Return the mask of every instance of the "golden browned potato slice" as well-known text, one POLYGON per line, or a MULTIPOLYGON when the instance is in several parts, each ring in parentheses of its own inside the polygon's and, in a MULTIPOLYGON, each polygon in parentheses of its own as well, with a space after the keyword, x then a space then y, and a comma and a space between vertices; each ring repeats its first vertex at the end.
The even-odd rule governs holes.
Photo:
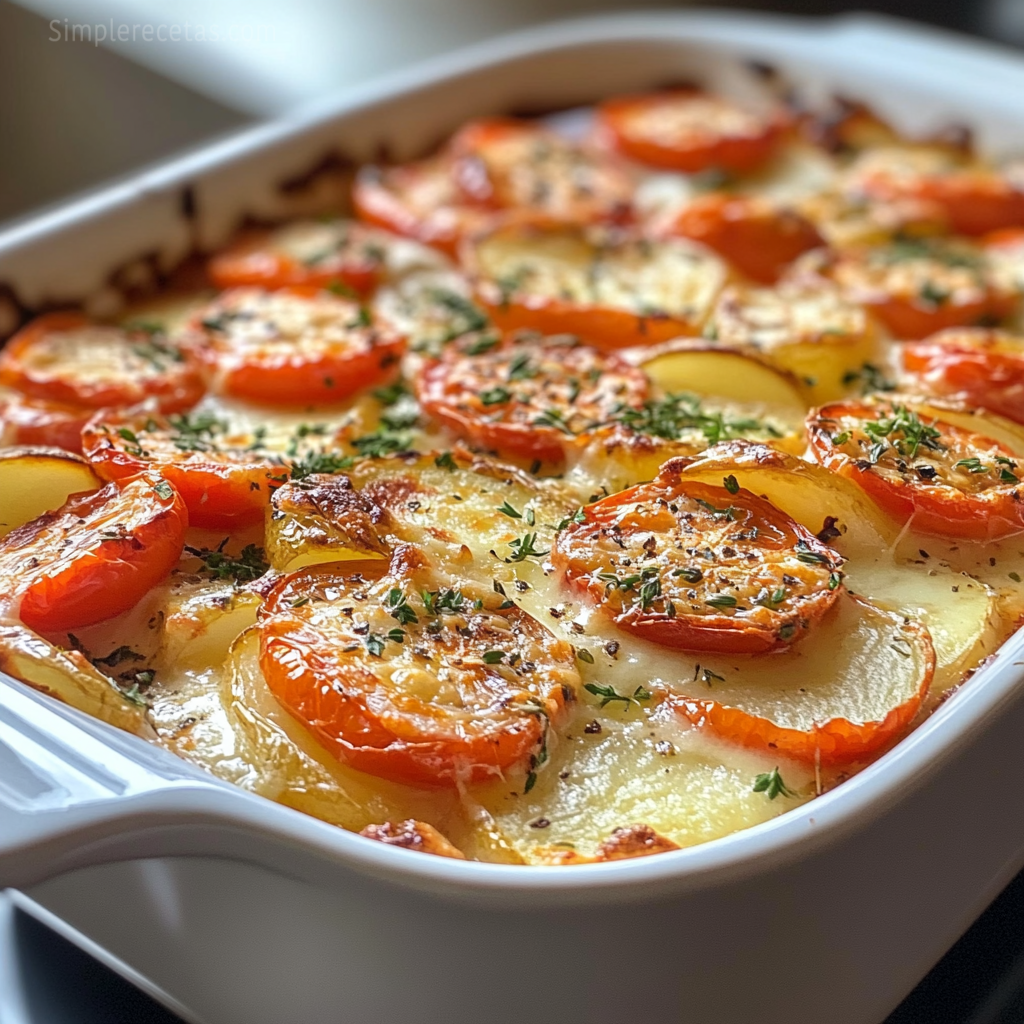
POLYGON ((709 332, 719 345, 755 351, 772 364, 794 375, 801 383, 812 404, 818 404, 843 396, 847 390, 846 381, 861 370, 865 363, 880 364, 880 339, 875 326, 862 308, 845 300, 836 288, 821 280, 805 281, 796 278, 782 282, 774 288, 728 288, 722 294, 715 307, 709 332))
POLYGON ((148 722, 145 703, 140 699, 133 699, 120 690, 112 680, 97 669, 79 652, 61 650, 20 624, 0 624, 0 670, 88 714, 126 731, 147 737, 153 734, 148 722))
POLYGON ((48 511, 61 507, 70 494, 95 490, 101 486, 101 482, 87 462, 81 457, 58 448, 44 447, 17 447, 0 450, 0 536, 48 511))
POLYGON ((311 564, 358 559, 384 559, 388 554, 389 548, 384 537, 390 522, 389 514, 355 489, 347 476, 314 475, 304 480, 286 483, 274 492, 267 514, 266 535, 266 553, 274 569, 290 572, 311 564))

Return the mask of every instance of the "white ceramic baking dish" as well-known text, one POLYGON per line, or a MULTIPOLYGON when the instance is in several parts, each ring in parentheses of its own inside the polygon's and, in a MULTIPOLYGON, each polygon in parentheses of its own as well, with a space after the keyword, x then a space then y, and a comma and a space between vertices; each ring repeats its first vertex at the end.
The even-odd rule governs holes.
MULTIPOLYGON (((416 855, 370 842, 218 782, 174 757, 0 677, 0 885, 30 887, 20 901, 196 1022, 278 1024, 284 1021, 617 1024, 638 1018, 722 1024, 878 1024, 1024 863, 1024 638, 1018 635, 958 693, 882 759, 840 788, 767 824, 700 847, 638 860, 572 868, 499 866, 416 855)), ((385 145, 397 156, 414 155, 470 115, 514 109, 571 106, 606 94, 691 78, 731 90, 744 75, 741 57, 778 65, 796 88, 862 97, 907 128, 926 129, 955 119, 977 125, 983 145, 1001 151, 1024 149, 1024 64, 992 48, 874 18, 811 22, 733 13, 684 12, 588 19, 519 34, 356 90, 290 120, 255 129, 51 213, 0 237, 0 302, 31 307, 69 298, 101 307, 117 301, 117 290, 159 276, 194 249, 219 244, 243 214, 271 218, 320 198, 344 178, 334 152, 365 160, 385 145)))

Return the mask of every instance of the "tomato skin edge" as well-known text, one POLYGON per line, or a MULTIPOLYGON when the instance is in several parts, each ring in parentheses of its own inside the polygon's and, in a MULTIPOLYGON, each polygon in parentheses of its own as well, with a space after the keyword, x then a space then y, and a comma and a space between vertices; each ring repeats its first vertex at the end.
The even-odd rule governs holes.
POLYGON ((479 757, 452 759, 444 741, 418 742, 405 738, 388 728, 377 716, 368 715, 364 702, 322 682, 329 673, 316 665, 316 657, 300 639, 281 635, 282 624, 277 623, 260 628, 260 662, 268 687, 291 714, 312 733, 341 762, 373 776, 420 788, 457 788, 460 784, 489 781, 536 750, 542 739, 542 726, 537 718, 524 716, 515 723, 516 728, 497 731, 494 737, 480 736, 472 741, 472 750, 479 757), (345 738, 345 725, 352 734, 365 736, 368 742, 357 744, 345 738), (327 727, 327 722, 344 724, 327 727))
MULTIPOLYGON (((790 128, 789 120, 779 115, 766 122, 763 133, 756 135, 722 136, 716 141, 685 149, 664 145, 649 139, 633 138, 622 128, 629 112, 639 106, 663 98, 657 94, 619 96, 598 105, 599 130, 613 148, 631 159, 657 168, 693 174, 712 168, 718 168, 735 173, 748 173, 768 161, 790 128)), ((679 90, 680 95, 696 95, 696 90, 679 90)))
POLYGON ((1016 501, 1007 493, 998 503, 959 493, 952 499, 932 494, 929 485, 912 485, 905 482, 884 480, 870 468, 859 468, 847 454, 835 450, 830 434, 820 420, 834 418, 834 410, 845 402, 822 406, 808 418, 807 429, 810 450, 818 464, 856 483, 880 509, 898 522, 905 523, 913 517, 914 530, 931 535, 960 539, 994 541, 1020 531, 1024 526, 1024 501, 1016 501))
POLYGON ((546 335, 573 334, 602 351, 609 351, 658 344, 680 337, 699 337, 701 326, 669 317, 642 317, 625 311, 604 307, 587 307, 559 300, 545 300, 533 303, 504 302, 491 282, 480 282, 475 294, 497 328, 510 332, 522 329, 534 330, 546 335))
MULTIPOLYGON (((616 626, 641 638, 673 649, 696 653, 710 653, 754 655, 790 649, 826 614, 844 590, 842 583, 803 606, 794 632, 785 639, 780 638, 777 631, 723 615, 687 616, 650 615, 635 607, 610 615, 616 626)), ((601 606, 604 587, 572 569, 569 555, 560 547, 560 533, 552 545, 551 562, 571 590, 601 606)), ((584 508, 585 521, 579 527, 594 526, 607 511, 629 503, 652 486, 648 484, 638 484, 584 508)), ((736 494, 726 493, 725 497, 752 499, 754 506, 763 504, 788 522, 794 536, 812 550, 822 553, 829 549, 814 535, 763 499, 742 488, 736 494)), ((721 489, 697 480, 683 481, 672 475, 668 481, 689 484, 691 488, 713 498, 721 489)))
POLYGON ((944 345, 937 340, 927 339, 901 346, 904 369, 918 378, 927 390, 942 395, 959 397, 971 405, 985 409, 1019 423, 1024 423, 1024 351, 1019 358, 1007 353, 993 353, 970 348, 944 345))
POLYGON ((945 304, 932 308, 927 308, 914 301, 893 297, 860 299, 861 304, 899 340, 919 340, 946 329, 971 326, 987 318, 1001 320, 1013 312, 1017 304, 1017 298, 1010 296, 990 295, 984 299, 964 304, 945 304))
POLYGON ((875 754, 899 738, 916 716, 931 685, 936 665, 934 647, 927 631, 917 623, 910 623, 905 629, 912 629, 926 646, 926 665, 917 691, 902 704, 890 709, 883 719, 858 725, 842 717, 832 718, 809 732, 777 725, 770 720, 712 700, 675 696, 668 697, 667 703, 679 714, 698 727, 707 727, 722 737, 747 747, 812 765, 835 766, 857 761, 875 754))
MULTIPOLYGON (((143 525, 148 539, 141 541, 136 534, 129 538, 102 540, 97 547, 55 576, 44 575, 27 586, 21 596, 19 616, 28 627, 43 633, 59 632, 94 624, 128 611, 154 586, 166 578, 180 558, 188 525, 188 511, 180 495, 172 489, 170 505, 161 504, 161 511, 143 525), (70 588, 72 597, 60 593, 62 580, 65 592, 70 588), (148 552, 149 558, 140 558, 139 551, 148 552)), ((69 497, 65 507, 77 500, 104 496, 103 490, 69 497)), ((8 535, 22 541, 30 535, 32 523, 8 535)), ((143 477, 133 477, 117 485, 106 485, 122 490, 138 479, 150 480, 148 473, 143 477)))
POLYGON ((19 357, 49 333, 60 333, 89 327, 93 322, 82 313, 65 311, 45 314, 30 322, 9 339, 0 353, 0 385, 8 386, 29 398, 76 408, 86 408, 92 411, 108 407, 123 407, 147 400, 154 401, 160 412, 167 413, 182 412, 192 408, 203 396, 206 390, 197 360, 182 352, 182 363, 175 372, 166 374, 164 381, 139 395, 127 396, 120 394, 116 385, 93 384, 88 387, 79 387, 62 380, 39 380, 27 369, 18 369, 19 357))

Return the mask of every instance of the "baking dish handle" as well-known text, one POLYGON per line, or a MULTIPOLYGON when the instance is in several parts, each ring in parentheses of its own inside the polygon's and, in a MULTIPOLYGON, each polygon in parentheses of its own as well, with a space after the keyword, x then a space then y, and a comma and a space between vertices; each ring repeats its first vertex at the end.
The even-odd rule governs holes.
POLYGON ((172 755, 83 714, 0 674, 0 888, 31 884, 68 869, 109 860, 183 852, 194 853, 216 852, 216 843, 210 841, 210 824, 227 823, 229 815, 217 810, 226 803, 215 798, 227 787, 172 755), (190 803, 199 813, 182 813, 190 803))

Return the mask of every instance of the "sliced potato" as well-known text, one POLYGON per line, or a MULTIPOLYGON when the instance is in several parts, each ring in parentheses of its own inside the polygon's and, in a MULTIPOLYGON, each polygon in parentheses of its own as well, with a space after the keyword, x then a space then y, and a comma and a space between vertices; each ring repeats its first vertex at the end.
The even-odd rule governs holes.
POLYGON ((696 456, 707 447, 706 438, 699 429, 686 432, 687 437, 675 441, 614 427, 609 427, 592 433, 570 450, 563 479, 575 495, 580 506, 609 493, 614 493, 657 476, 660 466, 671 458, 696 456))
POLYGON ((70 494, 97 490, 102 483, 85 460, 79 456, 58 448, 42 447, 14 447, 0 450, 0 536, 4 536, 13 529, 63 505, 70 494))
POLYGON ((165 596, 160 605, 160 642, 154 662, 161 668, 173 666, 176 670, 199 671, 208 666, 222 664, 230 646, 243 631, 254 623, 261 599, 257 592, 236 586, 232 581, 205 580, 194 577, 178 577, 165 586, 165 596))
POLYGON ((755 351, 774 365, 793 374, 801 381, 813 405, 840 397, 846 393, 844 378, 861 370, 863 364, 880 362, 880 338, 870 319, 862 308, 845 300, 836 288, 821 280, 806 283, 796 279, 782 282, 774 288, 727 288, 716 303, 711 322, 711 332, 719 345, 755 351))
POLYGON ((881 551, 889 551, 897 540, 899 529, 855 484, 819 466, 767 447, 741 442, 720 443, 686 465, 685 475, 720 485, 725 476, 734 475, 740 486, 765 497, 815 534, 829 526, 840 534, 827 541, 848 558, 863 557, 873 561, 881 551))
POLYGON ((937 668, 931 689, 938 694, 960 682, 967 671, 995 649, 1001 639, 996 592, 983 582, 971 579, 941 564, 929 568, 896 563, 886 555, 874 561, 853 561, 846 566, 846 584, 849 589, 881 607, 890 609, 927 625, 935 648, 937 668))
POLYGON ((230 716, 239 742, 238 754, 253 768, 246 787, 342 827, 357 831, 373 823, 410 818, 428 820, 447 835, 464 831, 460 826, 450 830, 449 818, 459 819, 460 811, 457 796, 419 790, 377 778, 346 767, 319 745, 312 735, 282 708, 266 686, 259 665, 259 642, 255 632, 247 632, 233 645, 224 676, 222 698, 230 716))
POLYGON ((805 197, 797 205, 798 211, 812 221, 828 244, 837 249, 888 244, 896 237, 925 237, 943 233, 946 229, 946 219, 934 204, 925 200, 909 198, 883 200, 879 199, 867 203, 838 189, 827 190, 805 197))
POLYGON ((740 664, 718 656, 702 661, 702 672, 710 668, 716 676, 706 683, 707 676, 674 685, 673 690, 683 696, 673 699, 680 712, 696 724, 706 725, 725 739, 813 764, 841 765, 866 759, 899 737, 915 717, 932 682, 936 656, 926 628, 854 597, 843 595, 826 618, 799 645, 785 653, 740 664))
POLYGON ((397 281, 381 288, 373 299, 373 307, 376 313, 407 338, 412 350, 436 353, 449 341, 462 334, 486 328, 490 322, 484 311, 473 302, 471 289, 463 274, 453 270, 425 270, 411 273, 397 281))
POLYGON ((61 650, 20 624, 0 624, 0 670, 84 712, 126 731, 150 738, 153 734, 143 703, 129 699, 112 680, 97 669, 79 652, 61 650))
POLYGON ((348 477, 317 475, 301 481, 286 483, 274 492, 267 513, 265 549, 274 569, 291 572, 307 565, 356 559, 382 559, 388 556, 389 548, 383 537, 389 521, 387 512, 353 489, 348 477))
POLYGON ((493 570, 510 551, 509 542, 529 532, 538 535, 538 545, 546 548, 557 524, 580 504, 573 494, 558 481, 537 481, 528 474, 509 465, 457 451, 450 462, 434 453, 411 460, 400 457, 361 462, 348 471, 353 484, 376 505, 389 513, 393 536, 425 548, 437 564, 456 574, 484 573, 489 580, 493 570), (501 510, 506 504, 518 517, 501 510))
POLYGON ((726 351, 706 342, 685 341, 667 344, 663 349, 638 352, 636 360, 658 388, 667 393, 689 392, 783 411, 792 417, 804 417, 807 407, 796 378, 752 355, 735 351, 726 351))
POLYGON ((985 409, 971 409, 960 403, 931 398, 918 398, 911 396, 891 395, 886 398, 894 402, 906 401, 923 419, 938 419, 950 424, 992 439, 1004 445, 1015 455, 1024 457, 1024 426, 985 409))
POLYGON ((527 795, 520 784, 495 785, 479 797, 507 843, 529 863, 550 863, 552 853, 564 851, 590 857, 615 829, 642 822, 681 847, 696 845, 772 819, 806 802, 814 793, 813 772, 803 765, 719 741, 665 708, 649 716, 635 708, 626 716, 600 718, 599 729, 585 727, 594 717, 593 709, 586 709, 565 738, 552 745, 551 760, 527 795), (795 796, 770 800, 752 788, 757 776, 777 768, 795 796))

